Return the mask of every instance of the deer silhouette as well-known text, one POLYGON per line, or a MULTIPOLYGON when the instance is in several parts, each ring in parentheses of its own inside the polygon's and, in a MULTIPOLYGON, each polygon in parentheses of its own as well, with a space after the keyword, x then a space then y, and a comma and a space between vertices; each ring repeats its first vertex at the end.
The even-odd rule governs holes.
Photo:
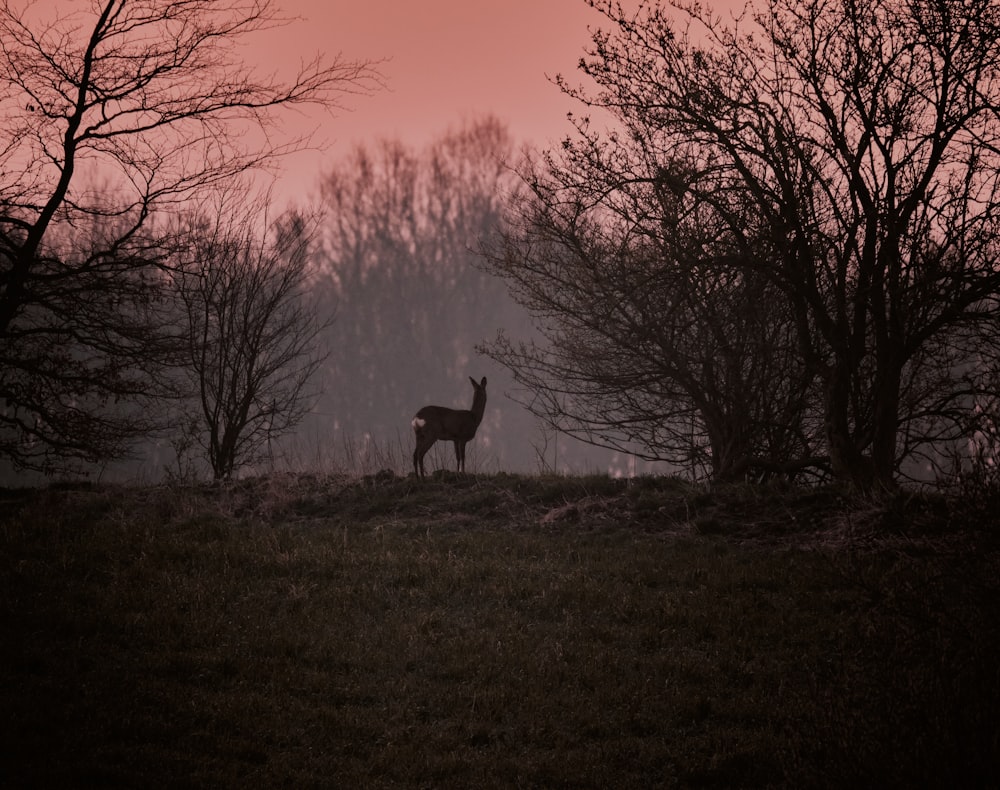
POLYGON ((416 414, 411 423, 415 434, 416 446, 413 457, 414 471, 420 478, 425 476, 423 460, 426 453, 438 440, 453 441, 456 455, 458 471, 465 472, 465 449, 467 442, 474 438, 477 429, 483 418, 487 397, 486 389, 487 381, 486 376, 478 383, 470 377, 474 390, 473 404, 469 410, 458 410, 432 405, 421 408, 416 414))

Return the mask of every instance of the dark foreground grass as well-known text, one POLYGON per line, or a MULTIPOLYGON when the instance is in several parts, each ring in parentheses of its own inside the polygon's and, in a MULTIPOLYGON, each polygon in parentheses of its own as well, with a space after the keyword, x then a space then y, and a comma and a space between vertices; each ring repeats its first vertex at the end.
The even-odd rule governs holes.
POLYGON ((419 483, 386 476, 356 482, 277 477, 222 488, 68 489, 0 493, 0 784, 12 787, 994 787, 1000 785, 1000 598, 996 517, 941 500, 850 501, 832 491, 699 490, 673 481, 447 477, 419 483))

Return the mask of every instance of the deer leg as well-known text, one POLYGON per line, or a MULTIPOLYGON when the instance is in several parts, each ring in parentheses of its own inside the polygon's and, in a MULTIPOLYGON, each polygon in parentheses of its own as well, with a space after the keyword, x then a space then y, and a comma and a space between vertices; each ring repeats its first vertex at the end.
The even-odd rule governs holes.
POLYGON ((413 458, 415 474, 420 477, 425 477, 424 460, 425 455, 436 440, 432 438, 428 439, 426 436, 417 434, 417 443, 413 458))
POLYGON ((455 444, 456 455, 458 463, 458 472, 465 472, 465 456, 466 442, 457 440, 453 443, 455 444))

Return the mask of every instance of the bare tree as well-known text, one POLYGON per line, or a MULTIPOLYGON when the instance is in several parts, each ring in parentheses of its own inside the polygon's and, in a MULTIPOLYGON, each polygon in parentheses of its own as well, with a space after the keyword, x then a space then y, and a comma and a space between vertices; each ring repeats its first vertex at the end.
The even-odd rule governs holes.
POLYGON ((288 79, 259 74, 240 60, 238 46, 286 23, 271 0, 115 0, 59 2, 58 13, 46 17, 47 5, 3 0, 0 4, 0 369, 0 453, 24 468, 49 469, 74 459, 91 460, 121 454, 128 441, 151 427, 140 398, 155 394, 160 363, 167 363, 179 348, 156 316, 157 291, 164 279, 153 272, 175 246, 163 229, 170 224, 150 221, 202 191, 310 144, 309 137, 285 134, 280 124, 281 110, 309 104, 335 110, 348 95, 371 91, 380 81, 371 64, 334 58, 306 60, 288 79), (119 402, 139 405, 123 412, 119 402))
POLYGON ((949 371, 932 382, 927 361, 961 349, 951 341, 972 336, 994 322, 1000 270, 997 265, 1000 213, 1000 9, 992 0, 766 0, 727 25, 700 3, 645 6, 635 15, 610 0, 590 3, 604 14, 613 32, 598 32, 582 68, 597 90, 562 84, 567 92, 612 115, 616 130, 605 136, 581 119, 566 160, 552 159, 559 173, 588 180, 599 205, 613 209, 631 202, 636 219, 662 214, 655 201, 656 172, 683 151, 692 164, 691 177, 673 182, 673 189, 692 205, 710 207, 746 270, 766 280, 775 310, 795 322, 799 359, 821 384, 822 450, 834 475, 864 488, 893 486, 904 452, 914 452, 910 422, 922 422, 925 439, 954 434, 943 426, 967 391, 966 364, 952 356, 949 371))
POLYGON ((185 365, 197 397, 196 439, 206 453, 216 479, 229 479, 237 468, 258 461, 271 442, 295 427, 311 406, 317 394, 309 385, 326 356, 319 348, 319 336, 329 322, 319 319, 314 301, 309 299, 311 221, 299 213, 290 213, 269 224, 266 201, 249 201, 230 192, 209 221, 192 221, 188 230, 189 246, 180 254, 173 277, 184 311, 187 350, 185 365), (270 225, 270 235, 264 239, 256 229, 270 225))
MULTIPOLYGON (((629 181, 609 184, 609 156, 624 162, 625 151, 571 146, 523 171, 531 194, 511 208, 510 227, 501 244, 484 249, 488 269, 507 280, 516 299, 531 311, 544 336, 544 343, 517 343, 503 334, 483 347, 486 353, 512 370, 525 389, 524 405, 554 428, 594 444, 628 451, 650 460, 665 461, 698 477, 729 480, 750 474, 795 473, 818 463, 811 450, 816 430, 804 405, 813 380, 796 355, 795 325, 773 286, 755 272, 719 219, 715 207, 691 198, 676 186, 695 176, 679 161, 644 166, 635 161, 629 181)), ((766 239, 759 240, 756 255, 769 255, 766 239)))

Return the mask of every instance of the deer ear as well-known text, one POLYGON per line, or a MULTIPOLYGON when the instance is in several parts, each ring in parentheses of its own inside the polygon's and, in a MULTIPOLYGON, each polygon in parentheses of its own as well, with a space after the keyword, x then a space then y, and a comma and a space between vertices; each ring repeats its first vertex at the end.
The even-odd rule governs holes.
POLYGON ((481 381, 481 387, 485 388, 487 384, 487 380, 485 376, 484 376, 481 381))

